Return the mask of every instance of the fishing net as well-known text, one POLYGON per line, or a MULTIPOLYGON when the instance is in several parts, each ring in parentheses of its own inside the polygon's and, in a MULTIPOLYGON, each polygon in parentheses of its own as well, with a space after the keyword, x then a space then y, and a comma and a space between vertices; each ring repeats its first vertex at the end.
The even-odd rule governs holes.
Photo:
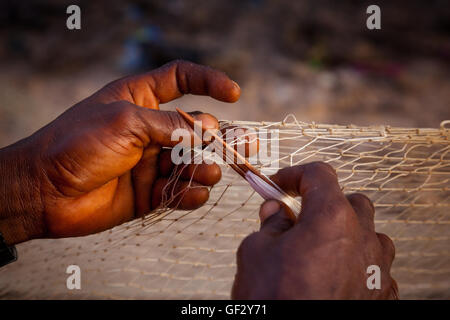
MULTIPOLYGON (((85 237, 53 240, 36 240, 18 245, 19 261, 0 269, 0 298, 69 298, 218 299, 229 298, 235 271, 235 253, 242 239, 259 228, 258 212, 262 199, 247 182, 224 163, 222 180, 211 189, 210 200, 198 210, 186 211, 160 209, 146 216, 105 232, 85 237), (66 286, 68 265, 78 265, 81 270, 81 290, 68 290, 66 286)), ((375 126, 370 127, 330 125, 298 122, 292 115, 280 122, 263 122, 221 121, 222 128, 237 127, 273 132, 268 137, 269 142, 278 144, 277 161, 261 165, 273 169, 315 161, 325 161, 336 169, 342 189, 345 193, 362 192, 373 200, 376 211, 375 220, 376 230, 390 236, 396 244, 396 257, 392 269, 392 275, 397 280, 401 298, 450 298, 450 260, 449 256, 450 216, 450 137, 449 121, 444 121, 440 128, 428 129, 375 126)))

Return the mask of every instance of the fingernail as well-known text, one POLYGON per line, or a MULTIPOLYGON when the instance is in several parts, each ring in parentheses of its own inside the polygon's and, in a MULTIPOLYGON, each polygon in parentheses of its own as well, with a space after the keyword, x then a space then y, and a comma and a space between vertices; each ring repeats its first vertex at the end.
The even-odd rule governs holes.
POLYGON ((233 85, 238 89, 240 89, 240 87, 237 82, 236 82, 232 80, 233 85))
POLYGON ((259 214, 261 222, 265 221, 267 218, 281 210, 279 209, 281 208, 279 202, 275 200, 270 200, 268 201, 267 201, 261 206, 259 214))

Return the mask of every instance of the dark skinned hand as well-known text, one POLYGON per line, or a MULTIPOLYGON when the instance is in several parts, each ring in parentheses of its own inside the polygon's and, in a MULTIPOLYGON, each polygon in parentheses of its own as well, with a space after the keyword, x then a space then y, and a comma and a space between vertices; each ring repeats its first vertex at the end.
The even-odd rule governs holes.
MULTIPOLYGON (((207 95, 225 102, 235 102, 240 96, 240 88, 224 74, 209 68, 178 60, 146 74, 121 79, 111 83, 90 97, 72 107, 51 123, 31 136, 0 151, 0 229, 7 243, 14 244, 35 238, 81 236, 105 230, 145 214, 159 206, 168 175, 175 168, 170 159, 170 152, 161 148, 174 146, 177 142, 170 139, 173 131, 178 128, 191 129, 176 112, 159 111, 159 104, 178 98, 187 93, 207 95)), ((376 233, 374 227, 374 209, 369 199, 361 194, 345 195, 341 192, 334 169, 323 163, 312 164, 282 169, 272 179, 293 196, 301 195, 303 208, 297 221, 293 221, 280 204, 273 200, 266 202, 260 209, 261 230, 245 238, 238 251, 238 268, 231 297, 238 299, 349 299, 398 298, 397 285, 389 274, 395 251, 392 241, 385 235, 376 233), (378 265, 381 271, 381 289, 369 290, 366 285, 367 269, 371 265, 378 265)), ((172 187, 177 191, 184 190, 183 195, 176 203, 179 209, 194 209, 205 203, 209 195, 207 187, 220 181, 221 173, 217 165, 202 164, 197 167, 189 166, 182 173, 182 180, 172 187), (186 188, 192 174, 194 189, 186 188)), ((195 117, 208 127, 218 128, 217 119, 210 115, 196 113, 195 117)))
POLYGON ((393 243, 386 235, 375 232, 374 221, 374 207, 369 199, 361 194, 344 195, 340 189, 335 171, 327 164, 318 162, 305 165, 286 168, 281 170, 271 179, 292 196, 302 196, 302 210, 297 221, 293 221, 282 206, 275 200, 266 201, 260 209, 261 231, 252 234, 243 241, 237 253, 237 272, 232 292, 232 298, 238 299, 398 299, 397 285, 389 274, 395 251, 393 243), (381 280, 381 288, 369 290, 367 286, 367 268, 370 264, 380 266, 381 280))
MULTIPOLYGON (((183 61, 175 61, 148 73, 125 78, 112 82, 88 98, 73 106, 52 122, 29 137, 0 151, 0 174, 3 180, 0 189, 0 229, 7 243, 14 244, 35 238, 80 236, 103 231, 149 212, 160 204, 162 191, 173 168, 170 158, 170 151, 162 151, 162 147, 173 147, 177 142, 171 141, 171 133, 178 128, 184 128, 192 132, 187 123, 175 112, 159 111, 159 105, 188 94, 207 95, 224 102, 234 102, 240 97, 240 87, 223 73, 210 68, 183 61)), ((207 201, 209 192, 207 187, 217 183, 221 176, 220 168, 215 164, 209 165, 201 164, 194 170, 188 167, 182 177, 188 180, 193 173, 193 185, 197 188, 186 189, 188 181, 180 181, 172 188, 185 191, 177 206, 181 209, 191 209, 199 207, 207 201)), ((218 128, 217 119, 210 115, 197 113, 194 117, 210 128, 218 128)))

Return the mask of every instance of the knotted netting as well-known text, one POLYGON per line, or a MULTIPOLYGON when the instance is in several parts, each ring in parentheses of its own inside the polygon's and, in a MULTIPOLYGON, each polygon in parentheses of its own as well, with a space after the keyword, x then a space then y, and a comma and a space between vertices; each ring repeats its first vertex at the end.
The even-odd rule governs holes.
MULTIPOLYGON (((53 240, 36 240, 18 245, 19 261, 0 269, 0 298, 64 298, 219 299, 229 298, 236 267, 235 256, 238 246, 247 235, 259 229, 258 210, 263 200, 248 184, 226 164, 222 164, 222 180, 210 190, 210 198, 206 205, 193 211, 159 209, 144 218, 132 221, 105 232, 85 237, 53 240), (66 284, 68 265, 78 265, 81 270, 81 290, 68 290, 66 284)), ((221 121, 222 128, 235 127, 276 132, 269 140, 278 144, 277 162, 268 164, 273 169, 315 161, 325 161, 336 169, 344 193, 362 192, 371 198, 376 209, 375 220, 376 231, 388 234, 395 241, 396 253, 391 275, 397 280, 401 298, 450 298, 450 259, 449 255, 450 217, 450 121, 444 121, 439 128, 400 128, 385 126, 372 126, 368 127, 332 125, 299 122, 292 115, 280 122, 221 121)))

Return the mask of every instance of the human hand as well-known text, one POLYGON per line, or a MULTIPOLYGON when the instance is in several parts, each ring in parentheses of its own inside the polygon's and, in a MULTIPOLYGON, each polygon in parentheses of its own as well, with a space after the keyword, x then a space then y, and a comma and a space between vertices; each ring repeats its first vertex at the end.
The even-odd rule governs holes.
POLYGON ((395 249, 393 243, 388 236, 375 232, 374 221, 374 208, 370 200, 362 194, 353 194, 345 196, 340 189, 335 171, 332 167, 324 163, 318 162, 299 166, 283 168, 271 179, 292 196, 302 196, 302 210, 297 221, 293 221, 282 206, 275 200, 266 201, 260 208, 261 230, 250 235, 241 243, 237 255, 237 271, 232 292, 232 298, 237 299, 398 299, 397 284, 390 275, 390 270, 395 254, 395 249), (367 268, 371 265, 378 265, 381 271, 381 288, 369 290, 367 286, 367 268))
MULTIPOLYGON (((149 212, 159 206, 167 177, 174 170, 169 151, 163 151, 162 147, 171 147, 179 142, 170 140, 174 129, 183 128, 192 132, 188 124, 175 112, 159 111, 159 105, 180 97, 184 94, 208 95, 223 102, 235 102, 240 96, 240 87, 223 73, 210 68, 183 61, 176 61, 144 74, 120 79, 109 84, 91 96, 72 107, 52 122, 28 138, 0 151, 0 173, 5 180, 0 192, 0 229, 8 243, 13 244, 35 238, 81 236, 105 230, 149 212)), ((205 203, 209 195, 208 187, 220 181, 221 173, 217 164, 199 164, 194 171, 194 164, 183 170, 182 179, 169 189, 182 194, 177 204, 179 209, 194 209, 205 203), (193 175, 192 189, 186 189, 191 175, 193 175)), ((196 113, 195 118, 209 128, 218 128, 218 120, 211 115, 196 113)))

